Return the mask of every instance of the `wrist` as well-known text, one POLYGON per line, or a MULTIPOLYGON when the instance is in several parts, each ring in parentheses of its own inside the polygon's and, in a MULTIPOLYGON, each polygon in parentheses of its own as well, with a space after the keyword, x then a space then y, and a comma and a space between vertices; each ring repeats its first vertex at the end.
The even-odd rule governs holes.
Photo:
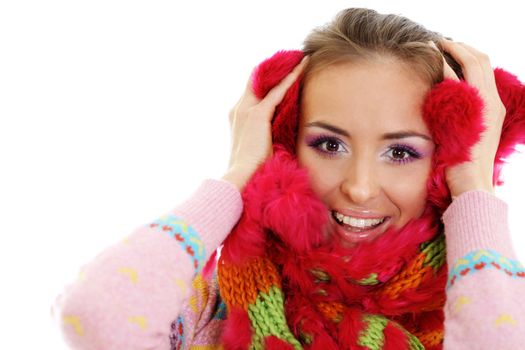
POLYGON ((229 182, 235 186, 240 190, 238 191, 242 191, 253 173, 253 171, 249 171, 241 168, 234 167, 229 169, 227 173, 223 175, 222 179, 229 182))
POLYGON ((446 171, 446 180, 452 197, 455 198, 466 192, 475 190, 489 192, 487 193, 495 194, 494 187, 492 181, 492 171, 484 171, 477 169, 480 167, 467 164, 460 164, 446 171))
POLYGON ((452 199, 454 199, 464 193, 471 191, 482 191, 495 195, 495 190, 493 186, 484 185, 480 184, 464 184, 464 185, 457 189, 452 190, 452 188, 450 192, 451 192, 452 199))

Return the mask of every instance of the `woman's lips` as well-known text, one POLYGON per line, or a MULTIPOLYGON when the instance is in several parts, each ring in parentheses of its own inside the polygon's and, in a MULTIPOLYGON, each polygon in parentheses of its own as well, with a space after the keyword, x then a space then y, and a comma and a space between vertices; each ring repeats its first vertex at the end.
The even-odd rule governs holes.
POLYGON ((349 228, 343 226, 337 222, 333 215, 330 215, 333 225, 335 231, 340 238, 344 241, 350 243, 354 245, 359 243, 368 242, 372 241, 384 233, 389 224, 390 217, 386 217, 382 223, 372 228, 363 230, 359 232, 354 232, 349 228))

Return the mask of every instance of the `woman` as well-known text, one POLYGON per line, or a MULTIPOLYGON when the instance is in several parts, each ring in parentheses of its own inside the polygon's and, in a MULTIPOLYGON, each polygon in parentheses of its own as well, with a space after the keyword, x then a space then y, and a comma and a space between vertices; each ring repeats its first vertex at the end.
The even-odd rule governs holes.
POLYGON ((121 245, 110 248, 85 267, 82 278, 58 299, 62 328, 72 348, 176 349, 197 346, 243 349, 254 348, 412 349, 517 348, 525 318, 516 296, 525 291, 524 271, 515 258, 508 234, 505 203, 493 196, 493 179, 498 180, 501 157, 525 135, 524 122, 508 124, 507 105, 524 121, 524 87, 506 72, 498 72, 498 82, 504 81, 512 92, 503 104, 488 57, 467 45, 451 42, 404 18, 363 9, 341 11, 330 25, 316 30, 307 37, 302 52, 280 52, 256 68, 243 95, 230 114, 233 138, 229 172, 220 180, 206 180, 190 199, 153 223, 136 231, 121 245), (212 253, 225 240, 217 269, 212 253), (496 299, 502 287, 509 291, 509 297, 496 299), (516 133, 502 135, 503 122, 516 133), (462 138, 450 138, 451 132, 461 133, 462 138), (305 54, 310 58, 297 64, 305 54))

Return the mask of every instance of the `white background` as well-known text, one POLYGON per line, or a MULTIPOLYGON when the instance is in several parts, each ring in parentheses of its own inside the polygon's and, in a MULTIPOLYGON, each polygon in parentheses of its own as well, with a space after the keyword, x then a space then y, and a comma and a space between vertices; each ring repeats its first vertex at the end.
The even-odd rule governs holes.
MULTIPOLYGON (((64 349, 58 329, 51 321, 50 306, 64 285, 74 280, 82 264, 87 263, 104 248, 118 241, 134 229, 171 209, 194 191, 204 178, 223 176, 229 159, 229 137, 228 112, 241 95, 252 68, 277 50, 301 48, 302 41, 311 29, 328 21, 342 8, 354 6, 363 6, 407 16, 433 30, 467 43, 490 55, 493 65, 504 67, 525 81, 525 56, 522 49, 522 14, 520 2, 481 2, 439 1, 432 2, 386 1, 287 1, 242 2, 196 1, 192 2, 115 0, 65 1, 41 1, 7 0, 0 4, 0 255, 1 289, 0 348, 21 349, 39 348, 64 349)), ((507 183, 497 194, 509 203, 511 231, 519 258, 525 260, 525 226, 521 222, 520 210, 525 189, 525 156, 513 160, 506 172, 507 183)))

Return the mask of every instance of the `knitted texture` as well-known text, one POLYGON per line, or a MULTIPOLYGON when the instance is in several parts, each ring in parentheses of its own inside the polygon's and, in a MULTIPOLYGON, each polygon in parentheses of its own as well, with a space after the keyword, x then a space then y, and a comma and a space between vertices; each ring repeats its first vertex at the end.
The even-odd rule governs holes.
MULTIPOLYGON (((243 190, 244 211, 237 225, 225 242, 218 266, 218 277, 220 292, 227 306, 228 316, 222 338, 225 349, 441 349, 443 340, 443 310, 447 272, 444 235, 440 217, 451 201, 445 178, 445 168, 469 159, 469 150, 477 142, 484 127, 482 121, 483 102, 479 97, 476 89, 463 82, 447 80, 435 86, 428 95, 424 105, 424 119, 437 146, 433 159, 432 172, 427 182, 428 198, 423 214, 399 229, 389 228, 379 239, 346 249, 333 237, 326 236, 330 211, 314 194, 309 184, 308 172, 297 164, 294 152, 301 78, 291 86, 276 111, 272 125, 274 156, 260 167, 243 190), (458 133, 462 133, 462 138, 449 138, 458 133)), ((523 87, 515 77, 498 69, 495 73, 500 94, 510 91, 509 95, 502 96, 503 102, 509 104, 495 166, 494 183, 501 184, 500 173, 503 157, 512 152, 515 144, 525 142, 525 112, 512 105, 522 106, 523 87)), ((254 91, 260 99, 302 59, 301 51, 281 51, 262 63, 254 72, 254 91)))

